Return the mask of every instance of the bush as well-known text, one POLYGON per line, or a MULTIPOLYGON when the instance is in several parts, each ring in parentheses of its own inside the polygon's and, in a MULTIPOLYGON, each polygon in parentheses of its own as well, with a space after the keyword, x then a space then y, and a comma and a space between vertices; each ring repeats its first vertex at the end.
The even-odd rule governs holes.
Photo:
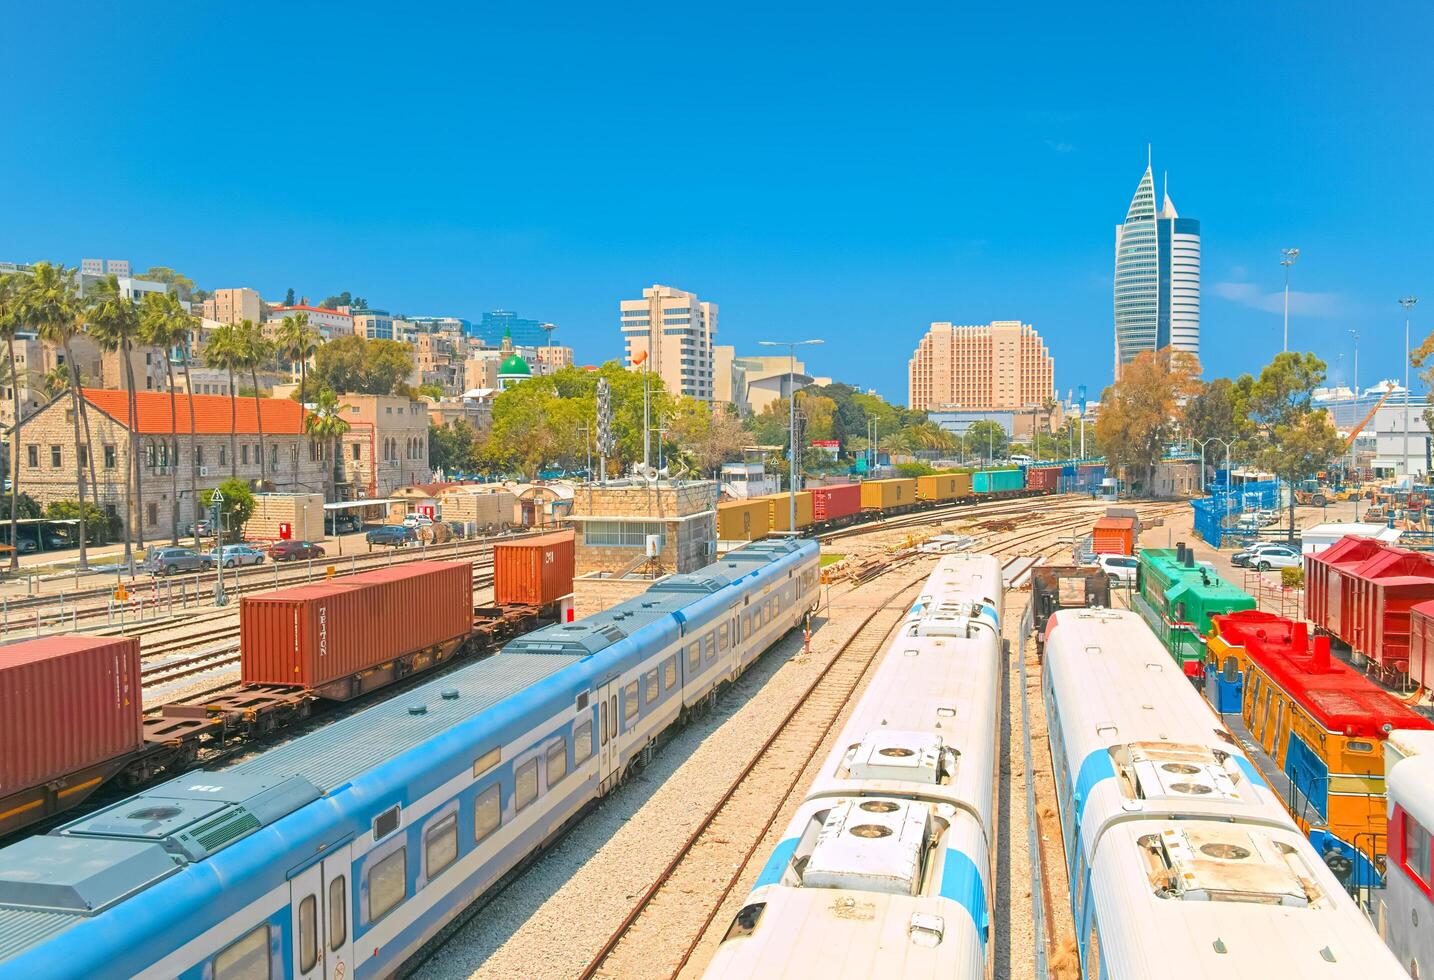
MULTIPOLYGON (((121 530, 121 519, 117 516, 111 516, 90 501, 86 501, 85 508, 86 542, 92 545, 103 545, 119 538, 121 530)), ((43 517, 52 520, 71 520, 80 518, 80 512, 78 500, 54 500, 45 507, 43 517)), ((78 542, 78 530, 74 541, 78 542)))
MULTIPOLYGON (((217 489, 222 494, 221 516, 227 542, 236 542, 242 540, 242 529, 254 511, 255 501, 252 491, 243 480, 229 479, 220 484, 217 489)), ((201 503, 207 513, 214 491, 205 490, 200 493, 201 503)))
POLYGON ((1283 568, 1281 571, 1281 583, 1284 588, 1302 588, 1304 584, 1304 572, 1303 568, 1283 568))
POLYGON ((934 468, 922 462, 908 462, 895 464, 894 470, 902 477, 913 478, 933 474, 936 472, 934 468))

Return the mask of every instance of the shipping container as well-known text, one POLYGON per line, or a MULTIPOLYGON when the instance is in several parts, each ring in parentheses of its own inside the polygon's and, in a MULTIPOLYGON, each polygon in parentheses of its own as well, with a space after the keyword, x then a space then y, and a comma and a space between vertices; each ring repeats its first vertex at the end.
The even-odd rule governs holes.
POLYGON ((916 495, 918 499, 924 501, 948 501, 957 499, 961 496, 960 489, 963 478, 969 490, 969 474, 935 474, 917 477, 916 495))
POLYGON ((544 606, 572 594, 575 566, 574 531, 566 530, 514 541, 494 543, 494 602, 499 605, 521 605, 544 606))
POLYGON ((439 496, 444 521, 458 521, 471 526, 477 532, 497 530, 519 523, 520 519, 515 514, 517 499, 513 493, 506 490, 485 488, 480 486, 461 486, 442 491, 439 496))
MULTIPOLYGON (((787 493, 777 493, 757 498, 766 502, 768 509, 767 520, 769 531, 786 532, 790 530, 791 510, 792 504, 791 495, 787 493)), ((800 530, 811 525, 813 518, 812 494, 808 491, 799 491, 795 494, 796 516, 796 529, 800 530)))
POLYGON ((890 510, 910 506, 916 502, 916 480, 912 478, 896 478, 892 479, 864 481, 861 485, 861 500, 862 508, 868 510, 890 510))
POLYGON ((836 520, 857 514, 861 508, 861 484, 853 484, 837 485, 811 488, 813 516, 813 521, 824 522, 836 520))
POLYGON ((1092 550, 1097 554, 1133 555, 1135 539, 1135 519, 1124 517, 1103 517, 1094 523, 1092 535, 1092 550))
POLYGON ((417 561, 329 581, 242 597, 240 607, 241 679, 246 685, 278 685, 304 688, 328 699, 343 700, 372 690, 450 657, 472 631, 472 564, 464 562, 417 561))
POLYGON ((53 636, 0 646, 0 835, 80 802, 122 767, 127 756, 143 747, 142 706, 138 639, 128 637, 53 636))
POLYGON ((767 500, 760 498, 719 502, 717 509, 718 540, 728 541, 746 541, 763 539, 770 531, 770 516, 767 500))
POLYGON ((1017 468, 995 469, 976 471, 973 475, 973 491, 977 494, 989 494, 1019 491, 1024 488, 1024 472, 1017 468))
POLYGON ((1031 468, 1026 470, 1026 489, 1050 492, 1058 491, 1061 474, 1060 468, 1050 467, 1044 468, 1031 468))

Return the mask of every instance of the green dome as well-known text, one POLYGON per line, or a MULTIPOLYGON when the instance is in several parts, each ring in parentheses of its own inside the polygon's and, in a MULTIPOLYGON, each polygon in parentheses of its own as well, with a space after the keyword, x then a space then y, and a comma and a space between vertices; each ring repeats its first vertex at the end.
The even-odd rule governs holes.
POLYGON ((524 376, 531 376, 531 370, 524 358, 516 354, 512 354, 502 362, 499 369, 499 376, 519 375, 524 376))

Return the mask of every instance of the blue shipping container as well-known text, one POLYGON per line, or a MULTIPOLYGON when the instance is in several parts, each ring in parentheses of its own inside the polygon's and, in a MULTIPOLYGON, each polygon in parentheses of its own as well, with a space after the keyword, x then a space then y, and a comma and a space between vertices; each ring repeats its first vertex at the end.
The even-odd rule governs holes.
POLYGON ((997 470, 978 471, 973 474, 973 491, 978 494, 1018 491, 1024 489, 1024 471, 1019 469, 997 470))

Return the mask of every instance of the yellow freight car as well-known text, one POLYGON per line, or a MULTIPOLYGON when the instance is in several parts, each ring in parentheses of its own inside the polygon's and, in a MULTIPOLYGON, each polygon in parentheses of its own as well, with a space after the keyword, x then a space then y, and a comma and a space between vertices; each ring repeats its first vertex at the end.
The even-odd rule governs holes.
POLYGON ((971 478, 969 473, 954 473, 950 474, 937 474, 917 477, 916 499, 923 501, 947 501, 959 499, 971 495, 971 478))
POLYGON ((769 504, 766 498, 755 498, 719 503, 717 507, 717 532, 719 540, 732 541, 744 541, 757 540, 766 537, 770 527, 769 504))
MULTIPOLYGON (((779 493, 765 496, 761 498, 769 503, 769 529, 774 532, 786 532, 790 530, 789 525, 791 514, 791 502, 789 493, 779 493)), ((800 491, 795 494, 796 512, 796 529, 799 531, 811 525, 813 520, 813 511, 812 494, 808 491, 800 491)))
POLYGON ((888 511, 907 508, 917 502, 915 478, 896 478, 892 479, 864 481, 861 485, 861 502, 863 510, 873 510, 888 511))

